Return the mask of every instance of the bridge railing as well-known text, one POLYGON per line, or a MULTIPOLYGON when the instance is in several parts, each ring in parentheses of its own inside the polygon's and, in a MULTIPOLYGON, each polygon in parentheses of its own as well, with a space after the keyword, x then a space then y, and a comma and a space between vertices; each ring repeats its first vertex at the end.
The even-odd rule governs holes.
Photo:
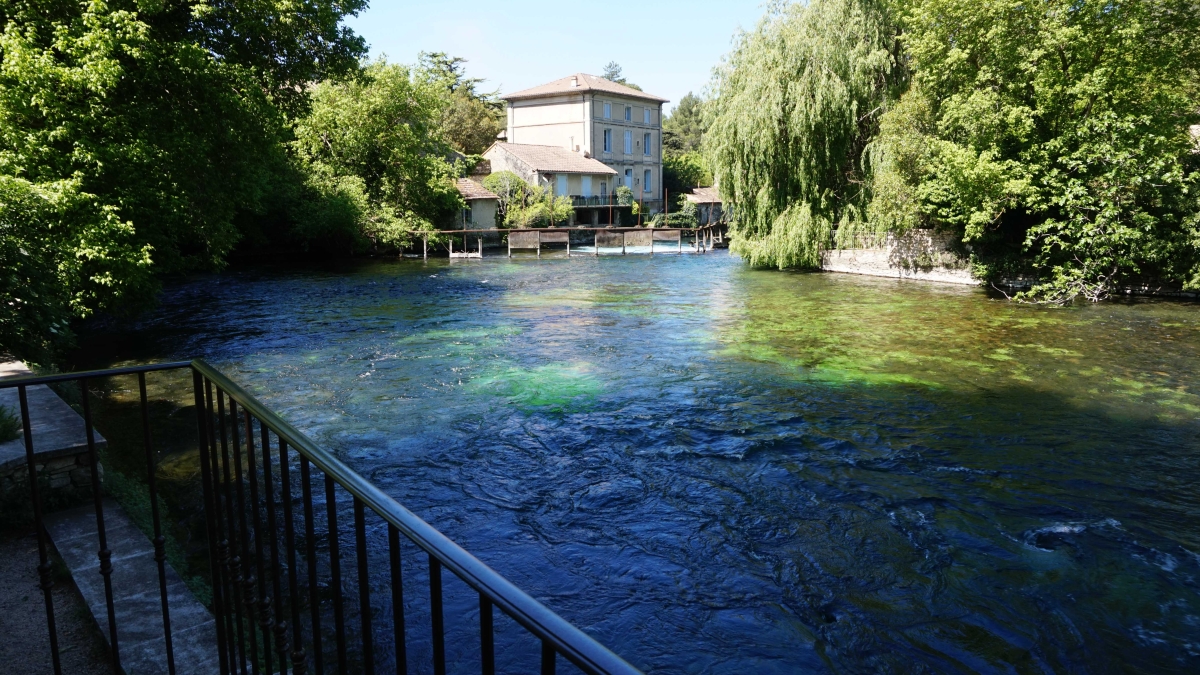
MULTIPOLYGON (((540 673, 554 673, 560 655, 585 673, 634 675, 639 671, 504 578, 293 427, 208 363, 197 361, 3 380, 0 388, 18 388, 39 555, 39 566, 55 674, 62 673, 53 603, 50 546, 43 523, 27 389, 40 384, 75 382, 79 386, 93 477, 99 464, 89 397, 91 383, 104 378, 137 375, 147 477, 158 571, 167 672, 176 673, 177 637, 172 635, 162 520, 158 507, 157 462, 151 430, 145 375, 155 372, 190 368, 195 406, 212 603, 221 673, 408 672, 408 638, 401 540, 415 544, 427 559, 432 670, 437 675, 447 673, 444 571, 460 578, 478 597, 479 659, 484 675, 496 672, 495 620, 497 608, 540 642, 540 673), (391 612, 375 625, 369 550, 374 548, 365 522, 369 512, 386 523, 388 561, 386 590, 391 612), (343 568, 342 532, 338 503, 351 499, 354 570, 343 568), (377 669, 376 640, 390 642, 396 662, 377 669), (357 598, 346 598, 345 586, 357 590, 357 598), (326 534, 326 546, 318 547, 319 534, 326 534)), ((97 525, 98 572, 104 577, 111 661, 116 672, 121 672, 120 631, 114 606, 112 572, 123 561, 107 547, 101 483, 91 481, 97 525)))

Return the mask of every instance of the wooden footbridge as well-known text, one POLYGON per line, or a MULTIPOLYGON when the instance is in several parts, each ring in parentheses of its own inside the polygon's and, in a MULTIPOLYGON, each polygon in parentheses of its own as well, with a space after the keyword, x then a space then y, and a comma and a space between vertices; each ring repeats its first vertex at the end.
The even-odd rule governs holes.
POLYGON ((512 257, 513 251, 536 251, 539 258, 545 244, 564 244, 568 256, 572 255, 572 244, 575 243, 576 255, 626 254, 703 253, 727 246, 725 225, 715 224, 696 228, 674 228, 614 227, 598 228, 576 227, 520 229, 463 229, 426 231, 422 232, 422 258, 429 259, 429 239, 431 235, 448 238, 449 257, 454 258, 483 258, 485 236, 489 238, 499 235, 506 244, 508 257, 512 257), (455 251, 455 241, 461 237, 462 247, 455 251), (470 250, 470 243, 475 243, 475 250, 470 250))

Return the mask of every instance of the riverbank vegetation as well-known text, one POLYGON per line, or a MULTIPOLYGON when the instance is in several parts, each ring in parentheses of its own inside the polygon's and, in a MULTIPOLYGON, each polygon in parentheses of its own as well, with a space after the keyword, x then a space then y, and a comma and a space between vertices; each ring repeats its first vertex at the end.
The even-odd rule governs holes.
POLYGON ((755 266, 814 268, 834 235, 846 242, 859 235, 899 234, 915 228, 948 231, 961 241, 980 277, 991 282, 1022 274, 1038 280, 1022 299, 1061 302, 1082 296, 1096 301, 1125 286, 1150 283, 1200 289, 1200 167, 1191 125, 1200 124, 1200 25, 1196 4, 1185 0, 1150 0, 1023 3, 1015 0, 813 0, 806 4, 773 8, 754 31, 745 34, 715 76, 712 101, 706 105, 705 151, 727 202, 738 210, 733 247, 755 266))
POLYGON ((462 58, 426 53, 411 67, 363 60, 367 46, 341 22, 366 6, 365 0, 237 3, 127 2, 64 3, 37 1, 0 4, 0 307, 0 352, 45 364, 71 342, 71 322, 94 314, 134 312, 151 302, 163 276, 218 269, 237 256, 295 254, 324 257, 401 247, 408 229, 427 229, 454 218, 463 204, 452 185, 492 139, 503 120, 503 103, 466 75, 462 58))

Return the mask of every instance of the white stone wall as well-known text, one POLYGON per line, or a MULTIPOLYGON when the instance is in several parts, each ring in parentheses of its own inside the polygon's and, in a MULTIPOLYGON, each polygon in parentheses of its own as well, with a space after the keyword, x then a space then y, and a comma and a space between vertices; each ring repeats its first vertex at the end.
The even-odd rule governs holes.
POLYGON ((824 252, 822 256, 822 269, 826 271, 886 277, 972 285, 981 283, 971 275, 968 262, 949 249, 952 241, 948 236, 921 230, 915 230, 899 237, 889 235, 880 247, 836 249, 824 252))

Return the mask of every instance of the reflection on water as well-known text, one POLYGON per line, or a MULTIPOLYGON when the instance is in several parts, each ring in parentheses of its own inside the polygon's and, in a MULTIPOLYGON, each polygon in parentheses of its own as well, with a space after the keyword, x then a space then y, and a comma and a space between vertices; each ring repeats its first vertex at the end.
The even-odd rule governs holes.
MULTIPOLYGON (((480 558, 644 670, 686 673, 1152 671, 1194 672, 1200 664, 1200 452, 1199 395, 1200 306, 1168 302, 1138 302, 1060 309, 1016 306, 973 289, 836 275, 801 275, 754 271, 719 255, 374 263, 319 273, 257 270, 200 279, 169 289, 159 310, 135 326, 108 330, 111 347, 89 355, 93 364, 202 355, 480 558)), ((470 654, 472 625, 458 626, 463 651, 470 654)))

